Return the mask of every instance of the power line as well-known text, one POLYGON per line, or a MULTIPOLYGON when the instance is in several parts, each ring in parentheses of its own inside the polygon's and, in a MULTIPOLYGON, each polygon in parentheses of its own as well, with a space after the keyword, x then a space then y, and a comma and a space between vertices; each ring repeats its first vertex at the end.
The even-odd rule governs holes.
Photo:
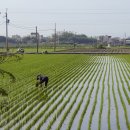
POLYGON ((92 9, 93 8, 89 9, 84 9, 86 8, 82 9, 77 9, 79 8, 75 9, 58 9, 54 8, 56 9, 51 9, 47 10, 49 9, 38 10, 34 10, 34 9, 29 11, 24 9, 25 10, 10 11, 10 14, 20 14, 18 15, 23 14, 25 15, 28 14, 26 15, 31 14, 33 15, 38 14, 79 14, 77 13, 82 14, 80 13, 85 14, 83 13, 88 14, 90 13, 91 14, 110 14, 108 13, 113 14, 130 14, 130 9, 128 8, 122 9, 124 8, 120 9, 114 9, 116 8, 112 9, 108 8, 109 9, 101 8, 103 9, 99 8, 95 9, 96 8, 92 9))
MULTIPOLYGON (((10 26, 16 28, 28 30, 34 30, 35 27, 32 27, 22 26, 10 23, 10 26)), ((37 31, 53 31, 55 29, 40 29, 37 31)))
MULTIPOLYGON (((51 13, 47 12, 49 13, 33 13, 33 15, 37 14, 36 15, 38 14, 45 15, 130 15, 130 12, 49 12, 51 13)), ((29 15, 31 14, 29 13, 24 13, 29 15)))
MULTIPOLYGON (((34 27, 26 27, 28 26, 24 27, 26 26, 21 26, 10 23, 10 26, 16 28, 27 30, 34 30, 34 27)), ((42 32, 43 31, 53 31, 55 29, 39 29, 38 31, 42 32)))
MULTIPOLYGON (((58 23, 59 26, 66 26, 64 25, 69 26, 75 26, 80 25, 78 26, 91 25, 129 25, 130 23, 129 22, 127 23, 118 23, 120 22, 116 23, 118 22, 112 23, 103 23, 105 22, 101 23, 99 23, 95 22, 97 23, 93 23, 79 22, 73 22, 69 23, 65 22, 67 23, 58 23)), ((23 29, 28 30, 34 30, 35 27, 27 27, 14 24, 10 23, 10 27, 11 26, 15 28, 23 29)), ((52 31, 55 29, 40 29, 37 31, 52 31)), ((4 22, 0 24, 1 25, 5 23, 6 22, 4 22)))
POLYGON ((5 24, 5 20, 4 22, 0 23, 0 25, 1 25, 5 24))
POLYGON ((38 31, 50 31, 55 29, 41 29, 38 31))
POLYGON ((11 26, 15 28, 23 29, 28 30, 34 30, 35 27, 28 27, 17 25, 10 23, 11 26))
POLYGON ((84 23, 78 22, 74 23, 76 22, 66 23, 68 22, 64 23, 59 23, 58 26, 78 26, 76 25, 81 26, 88 26, 92 25, 93 26, 97 25, 98 26, 102 26, 115 25, 129 25, 130 23, 130 22, 128 23, 118 23, 120 22, 116 23, 118 22, 113 23, 107 22, 109 23, 102 22, 104 23, 97 23, 97 20, 96 23, 91 23, 93 22, 89 23, 83 22, 84 23))

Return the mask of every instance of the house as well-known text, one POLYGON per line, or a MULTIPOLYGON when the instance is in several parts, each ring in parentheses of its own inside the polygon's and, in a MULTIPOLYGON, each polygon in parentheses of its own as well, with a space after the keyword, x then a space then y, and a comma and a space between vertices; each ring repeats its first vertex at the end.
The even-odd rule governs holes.
POLYGON ((130 45, 130 38, 127 38, 125 41, 126 46, 127 45, 130 45))
POLYGON ((111 43, 111 36, 106 35, 102 35, 98 37, 98 41, 102 43, 107 44, 111 43))
POLYGON ((121 38, 119 37, 113 37, 111 40, 112 45, 115 45, 113 46, 117 45, 121 45, 122 41, 121 43, 121 38))

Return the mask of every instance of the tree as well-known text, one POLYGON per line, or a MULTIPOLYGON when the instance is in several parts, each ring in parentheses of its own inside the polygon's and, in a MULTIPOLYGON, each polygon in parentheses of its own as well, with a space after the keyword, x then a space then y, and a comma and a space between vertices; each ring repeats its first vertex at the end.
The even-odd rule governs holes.
MULTIPOLYGON (((92 37, 88 37, 84 34, 77 34, 70 32, 64 32, 60 33, 57 37, 59 38, 60 43, 72 44, 76 43, 80 44, 84 43, 82 44, 94 44, 98 41, 96 39, 92 37)), ((54 39, 54 35, 52 35, 52 39, 54 39)))

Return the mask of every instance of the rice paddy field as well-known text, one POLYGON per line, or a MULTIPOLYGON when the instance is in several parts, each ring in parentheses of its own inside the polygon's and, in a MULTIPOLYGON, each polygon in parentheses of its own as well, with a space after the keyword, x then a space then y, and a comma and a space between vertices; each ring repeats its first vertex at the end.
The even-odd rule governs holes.
POLYGON ((8 58, 4 59, 0 58, 1 62, 0 67, 0 87, 1 91, 0 96, 0 130, 130 130, 130 55, 103 55, 63 54, 52 54, 54 55, 46 54, 25 55, 21 56, 21 60, 17 60, 13 57, 8 58), (49 82, 47 87, 35 87, 36 81, 36 76, 39 74, 43 74, 49 76, 49 82), (14 77, 15 81, 13 83, 11 77, 11 73, 14 77), (1 93, 3 89, 6 94, 1 93))

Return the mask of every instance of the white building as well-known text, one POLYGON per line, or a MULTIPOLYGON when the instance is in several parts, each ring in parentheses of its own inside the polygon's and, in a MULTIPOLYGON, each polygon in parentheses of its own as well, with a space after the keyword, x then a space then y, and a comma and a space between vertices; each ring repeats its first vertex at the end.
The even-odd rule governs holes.
POLYGON ((111 43, 111 36, 105 35, 101 35, 103 36, 99 36, 98 39, 99 42, 109 44, 107 43, 111 43))

